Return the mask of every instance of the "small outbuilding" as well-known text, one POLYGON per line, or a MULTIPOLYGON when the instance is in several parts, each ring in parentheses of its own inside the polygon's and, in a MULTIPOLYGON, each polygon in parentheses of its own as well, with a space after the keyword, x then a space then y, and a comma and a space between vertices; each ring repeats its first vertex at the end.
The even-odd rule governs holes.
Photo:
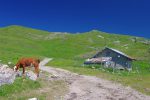
POLYGON ((86 60, 84 63, 85 64, 100 64, 104 66, 105 67, 110 67, 118 69, 126 69, 131 70, 132 68, 132 61, 135 60, 135 59, 118 50, 111 48, 105 47, 105 49, 103 49, 103 50, 99 52, 91 58, 86 60))

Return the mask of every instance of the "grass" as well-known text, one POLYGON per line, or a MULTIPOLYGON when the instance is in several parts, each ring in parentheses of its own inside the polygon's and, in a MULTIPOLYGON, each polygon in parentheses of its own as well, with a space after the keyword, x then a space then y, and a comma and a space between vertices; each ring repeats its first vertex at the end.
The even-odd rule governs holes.
POLYGON ((94 30, 92 31, 80 34, 73 34, 51 33, 46 31, 38 30, 33 29, 25 27, 13 25, 14 26, 3 27, 5 28, 0 28, 0 60, 2 60, 2 63, 12 62, 14 64, 13 65, 17 62, 19 58, 24 57, 37 57, 41 59, 47 57, 55 59, 48 64, 55 67, 63 68, 77 73, 96 76, 112 80, 114 80, 121 83, 125 85, 128 85, 144 93, 149 94, 149 85, 148 77, 150 77, 149 73, 149 67, 150 55, 149 51, 150 45, 143 44, 141 41, 146 41, 150 39, 141 38, 137 38, 137 43, 132 40, 136 37, 132 36, 123 35, 115 34, 110 34, 103 32, 94 30), (121 72, 121 75, 117 72, 113 74, 109 68, 110 72, 104 71, 97 69, 92 69, 88 67, 83 67, 83 63, 85 59, 91 57, 95 54, 100 50, 101 50, 106 46, 117 49, 133 57, 139 59, 137 60, 139 61, 135 62, 135 66, 133 72, 136 72, 137 67, 140 72, 141 70, 140 74, 131 73, 129 74, 126 72, 121 72), (105 38, 101 38, 98 36, 101 36, 105 38), (120 41, 117 44, 116 41, 120 41))
POLYGON ((48 78, 50 74, 45 72, 40 72, 41 76, 37 81, 33 81, 28 79, 17 78, 15 82, 12 84, 8 85, 4 85, 0 87, 0 100, 26 100, 30 98, 34 98, 35 97, 41 100, 55 100, 60 98, 64 96, 64 95, 68 90, 68 88, 66 84, 63 80, 59 80, 49 81, 48 78))
POLYGON ((35 89, 39 88, 40 86, 39 82, 35 81, 32 81, 28 79, 25 79, 25 80, 21 78, 17 78, 13 84, 3 85, 0 87, 0 96, 8 96, 10 94, 14 93, 18 93, 22 91, 22 90, 35 89))

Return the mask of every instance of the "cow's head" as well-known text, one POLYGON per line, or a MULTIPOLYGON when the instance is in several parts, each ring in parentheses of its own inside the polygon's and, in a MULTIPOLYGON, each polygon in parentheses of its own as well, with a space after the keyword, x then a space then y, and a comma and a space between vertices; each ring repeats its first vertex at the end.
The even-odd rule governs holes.
POLYGON ((14 66, 14 71, 18 72, 16 71, 18 70, 17 66, 14 66))

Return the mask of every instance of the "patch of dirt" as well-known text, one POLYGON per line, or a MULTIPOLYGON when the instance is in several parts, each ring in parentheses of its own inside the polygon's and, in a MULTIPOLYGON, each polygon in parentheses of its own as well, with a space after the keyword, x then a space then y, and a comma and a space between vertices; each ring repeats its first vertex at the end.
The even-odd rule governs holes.
POLYGON ((69 71, 57 68, 53 68, 49 66, 46 66, 44 65, 53 59, 45 58, 40 64, 40 69, 47 72, 53 74, 51 75, 55 76, 55 79, 59 80, 63 80, 67 83, 69 88, 69 92, 62 98, 65 100, 150 100, 150 96, 147 96, 138 92, 133 89, 129 87, 125 87, 120 84, 116 83, 106 80, 92 76, 79 75, 75 73, 69 72, 69 71))

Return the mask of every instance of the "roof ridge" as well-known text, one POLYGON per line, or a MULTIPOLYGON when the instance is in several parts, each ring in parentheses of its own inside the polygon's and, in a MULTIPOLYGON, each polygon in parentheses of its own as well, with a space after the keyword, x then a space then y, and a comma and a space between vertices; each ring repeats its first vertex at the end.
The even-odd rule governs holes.
POLYGON ((129 56, 123 52, 119 50, 113 48, 105 47, 106 48, 107 48, 114 51, 115 52, 116 52, 124 56, 133 60, 135 59, 129 56))

